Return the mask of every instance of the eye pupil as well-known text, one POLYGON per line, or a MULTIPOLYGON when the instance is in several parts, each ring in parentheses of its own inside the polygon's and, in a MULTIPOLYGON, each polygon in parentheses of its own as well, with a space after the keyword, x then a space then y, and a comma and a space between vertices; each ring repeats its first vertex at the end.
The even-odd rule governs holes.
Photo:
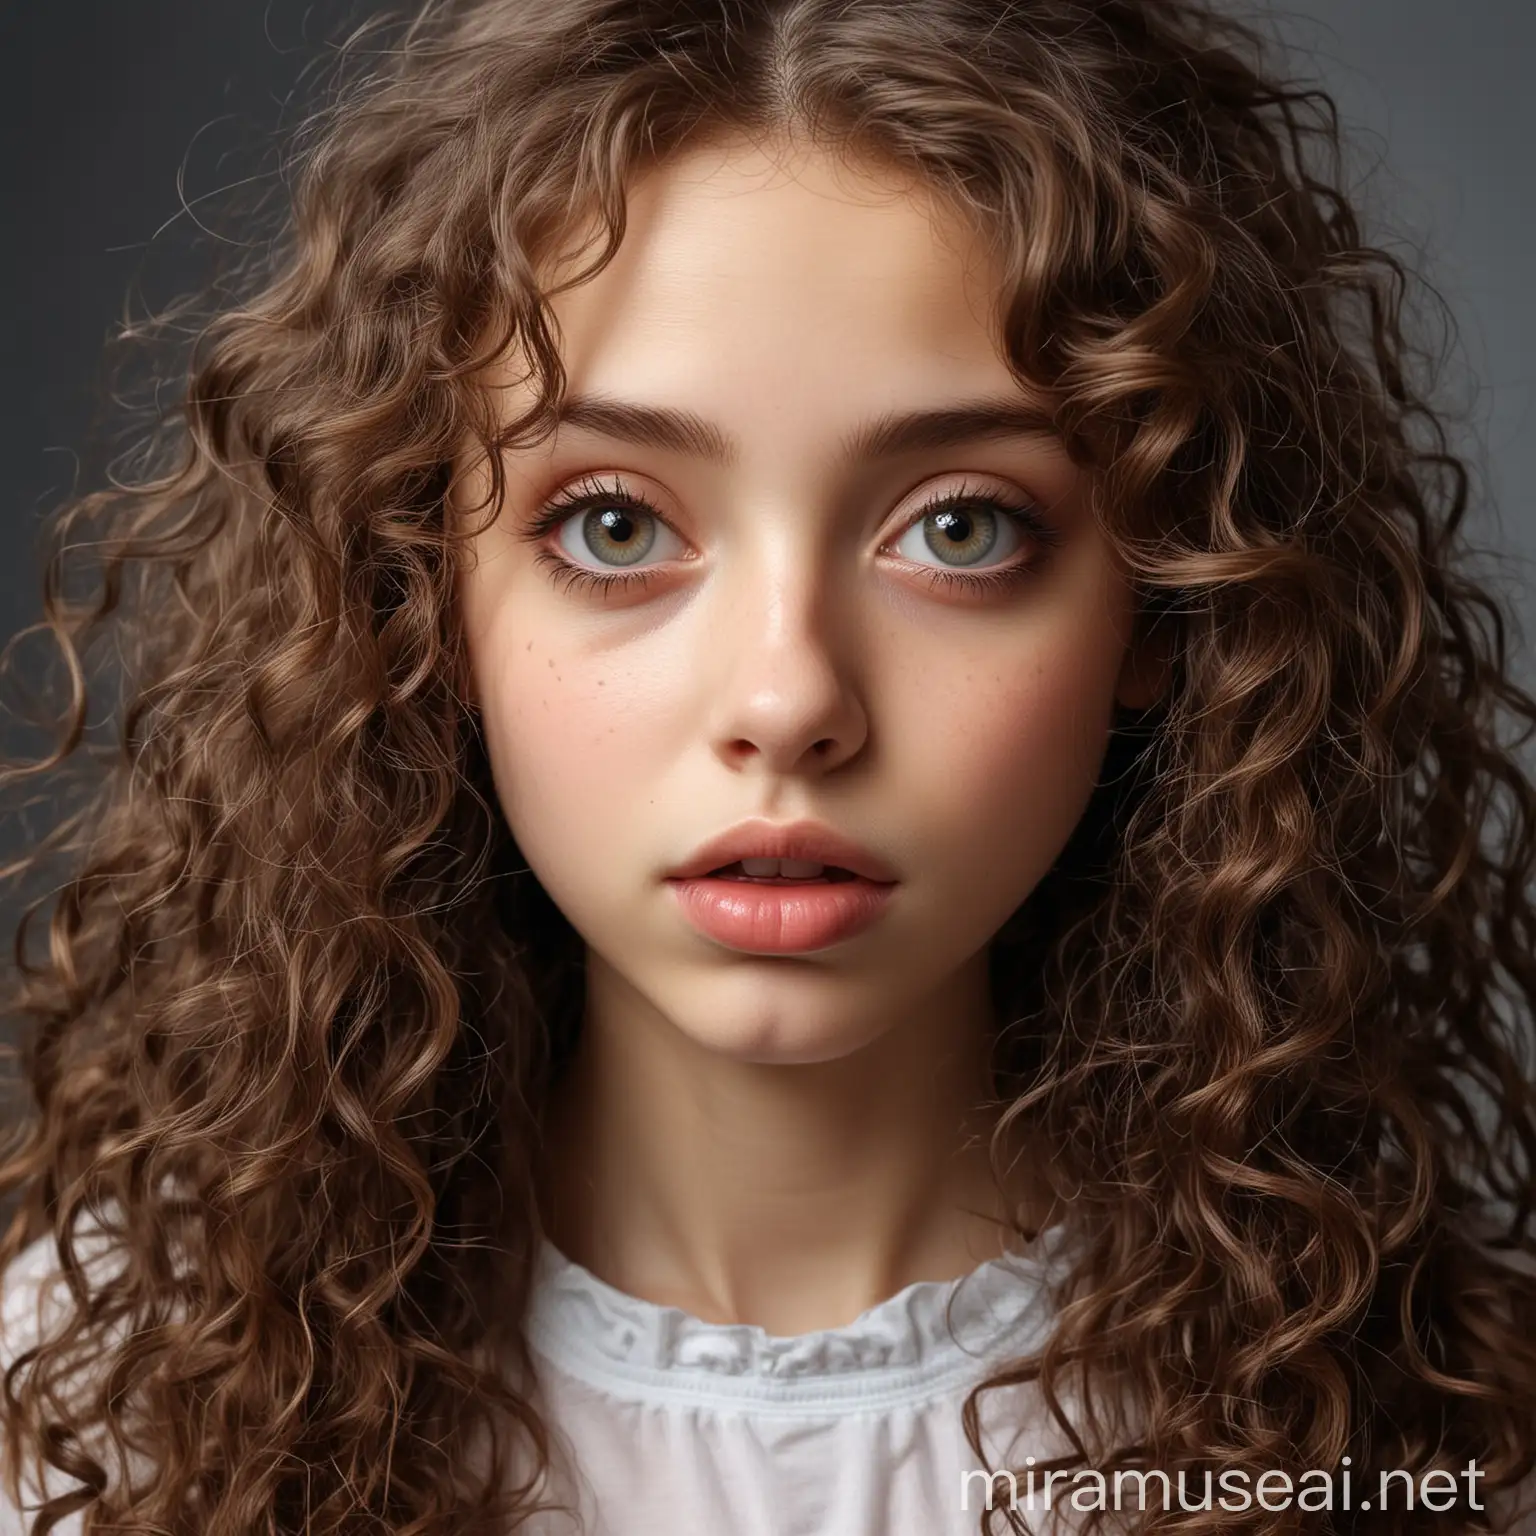
POLYGON ((969 511, 951 506, 933 511, 925 518, 924 539, 931 551, 948 563, 972 564, 990 554, 998 539, 998 519, 994 516, 977 516, 969 511))
POLYGON ((609 504, 591 509, 582 520, 582 537, 588 551, 607 564, 633 564, 644 557, 656 541, 655 521, 634 509, 609 504))
POLYGON ((623 543, 635 536, 636 528, 634 520, 622 509, 610 508, 599 513, 599 520, 606 536, 616 542, 623 543))

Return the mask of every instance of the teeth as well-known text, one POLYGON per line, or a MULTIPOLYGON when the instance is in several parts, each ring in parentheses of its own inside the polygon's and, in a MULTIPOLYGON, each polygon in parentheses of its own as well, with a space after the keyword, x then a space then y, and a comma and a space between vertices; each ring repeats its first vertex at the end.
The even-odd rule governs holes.
POLYGON ((793 878, 817 878, 825 874, 826 866, 818 862, 784 859, 779 861, 781 875, 793 878))
POLYGON ((810 879, 818 878, 823 874, 825 866, 818 862, 787 859, 765 858, 748 858, 740 861, 743 874, 755 878, 769 878, 780 876, 791 878, 810 879))

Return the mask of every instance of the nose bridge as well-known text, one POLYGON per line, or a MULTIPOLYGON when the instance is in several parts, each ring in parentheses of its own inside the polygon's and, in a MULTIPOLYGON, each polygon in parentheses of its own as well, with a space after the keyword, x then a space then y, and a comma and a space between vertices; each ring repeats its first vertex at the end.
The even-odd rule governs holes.
POLYGON ((721 612, 717 617, 722 639, 733 655, 735 669, 760 682, 777 678, 772 686, 802 689, 841 671, 847 660, 838 654, 838 615, 834 613, 835 576, 817 539, 785 522, 757 528, 743 543, 722 582, 721 612))
POLYGON ((753 613, 760 630, 758 645, 768 648, 791 649, 797 645, 825 646, 829 641, 824 632, 828 618, 825 596, 830 574, 824 552, 813 538, 776 525, 759 531, 734 576, 739 580, 731 600, 746 613, 753 613))
POLYGON ((736 763, 755 754, 780 771, 793 767, 813 751, 820 761, 840 760, 861 745, 865 729, 850 644, 850 617, 838 601, 839 581, 825 547, 795 518, 760 521, 724 564, 710 629, 721 660, 713 731, 716 749, 736 763))

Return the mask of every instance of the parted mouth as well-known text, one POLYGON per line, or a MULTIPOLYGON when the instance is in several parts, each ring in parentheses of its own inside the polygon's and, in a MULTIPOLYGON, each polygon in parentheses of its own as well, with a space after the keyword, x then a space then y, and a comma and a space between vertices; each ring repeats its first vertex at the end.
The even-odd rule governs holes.
POLYGON ((883 884, 895 883, 898 878, 893 868, 873 852, 837 831, 815 822, 777 823, 754 819, 706 841, 682 863, 668 873, 667 879, 682 880, 710 877, 783 883, 802 883, 819 880, 834 882, 861 879, 883 884))
POLYGON ((820 881, 839 883, 859 878, 854 872, 840 866, 807 860, 764 858, 746 858, 709 872, 708 878, 747 881, 774 884, 797 884, 820 881))

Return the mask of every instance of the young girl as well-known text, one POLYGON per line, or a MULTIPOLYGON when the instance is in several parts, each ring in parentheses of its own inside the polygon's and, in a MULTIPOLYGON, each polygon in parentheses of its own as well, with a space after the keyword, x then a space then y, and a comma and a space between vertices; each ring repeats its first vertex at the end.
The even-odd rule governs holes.
POLYGON ((1497 606, 1456 564, 1468 479, 1408 371, 1401 270, 1368 245, 1320 155, 1336 146, 1326 101, 1261 73, 1250 34, 1184 0, 473 0, 427 7, 329 112, 303 156, 290 221, 243 303, 207 327, 152 471, 65 512, 47 602, 68 685, 59 751, 12 779, 26 787, 81 749, 99 694, 122 685, 122 753, 33 860, 72 858, 46 927, 18 939, 28 1110, 8 1149, 3 1411, 12 1529, 161 1533, 810 1533, 923 1536, 990 1530, 1465 1531, 1503 1528, 1536 1464, 1535 1118, 1529 1049, 1536 796, 1506 740, 1536 706, 1509 678, 1497 606))

